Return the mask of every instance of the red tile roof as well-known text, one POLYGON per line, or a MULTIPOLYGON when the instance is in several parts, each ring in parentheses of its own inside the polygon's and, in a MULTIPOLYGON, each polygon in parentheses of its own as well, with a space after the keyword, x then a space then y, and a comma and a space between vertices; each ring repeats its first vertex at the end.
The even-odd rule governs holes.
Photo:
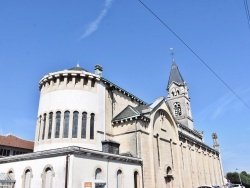
POLYGON ((4 135, 0 135, 0 145, 12 147, 21 148, 26 149, 33 150, 34 146, 34 142, 32 141, 30 141, 22 139, 10 134, 9 134, 5 136, 4 135))

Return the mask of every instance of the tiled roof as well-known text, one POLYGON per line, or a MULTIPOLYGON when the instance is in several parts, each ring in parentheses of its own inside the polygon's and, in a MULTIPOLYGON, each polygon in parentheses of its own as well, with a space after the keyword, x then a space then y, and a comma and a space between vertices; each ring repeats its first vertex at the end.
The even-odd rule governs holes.
POLYGON ((0 135, 0 145, 12 147, 21 148, 26 149, 33 150, 34 146, 34 142, 22 139, 10 134, 9 134, 5 136, 4 135, 0 135))
POLYGON ((133 107, 129 105, 124 109, 116 116, 113 118, 112 122, 117 122, 125 119, 129 119, 134 118, 143 117, 144 120, 150 120, 149 118, 145 117, 143 113, 142 114, 142 110, 147 109, 150 105, 146 104, 148 105, 140 105, 136 107, 133 107))
POLYGON ((128 106, 115 117, 114 117, 113 121, 115 121, 126 118, 130 117, 139 116, 140 114, 135 108, 129 105, 128 106))

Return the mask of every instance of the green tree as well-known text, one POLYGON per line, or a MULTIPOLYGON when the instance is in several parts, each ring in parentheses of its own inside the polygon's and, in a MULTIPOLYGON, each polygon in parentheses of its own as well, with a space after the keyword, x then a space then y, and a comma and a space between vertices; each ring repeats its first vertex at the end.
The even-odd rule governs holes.
POLYGON ((250 188, 250 176, 246 171, 242 171, 240 174, 240 178, 239 175, 239 173, 235 172, 228 172, 226 176, 226 178, 230 180, 230 182, 236 184, 240 184, 240 179, 241 177, 241 181, 243 185, 247 188, 250 188))

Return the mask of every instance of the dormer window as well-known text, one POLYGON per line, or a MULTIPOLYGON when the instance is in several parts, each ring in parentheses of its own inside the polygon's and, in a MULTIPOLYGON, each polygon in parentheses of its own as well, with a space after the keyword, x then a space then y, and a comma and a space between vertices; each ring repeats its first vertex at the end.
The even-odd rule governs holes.
POLYGON ((173 106, 174 110, 175 116, 181 116, 182 115, 181 106, 179 102, 175 102, 173 106))

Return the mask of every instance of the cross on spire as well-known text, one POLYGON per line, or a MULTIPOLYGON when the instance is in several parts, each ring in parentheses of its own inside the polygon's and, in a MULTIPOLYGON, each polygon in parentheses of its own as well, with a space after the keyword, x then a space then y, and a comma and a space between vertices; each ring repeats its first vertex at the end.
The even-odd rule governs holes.
POLYGON ((170 54, 172 57, 172 61, 174 61, 174 54, 175 54, 173 50, 173 48, 170 48, 171 53, 170 54))

